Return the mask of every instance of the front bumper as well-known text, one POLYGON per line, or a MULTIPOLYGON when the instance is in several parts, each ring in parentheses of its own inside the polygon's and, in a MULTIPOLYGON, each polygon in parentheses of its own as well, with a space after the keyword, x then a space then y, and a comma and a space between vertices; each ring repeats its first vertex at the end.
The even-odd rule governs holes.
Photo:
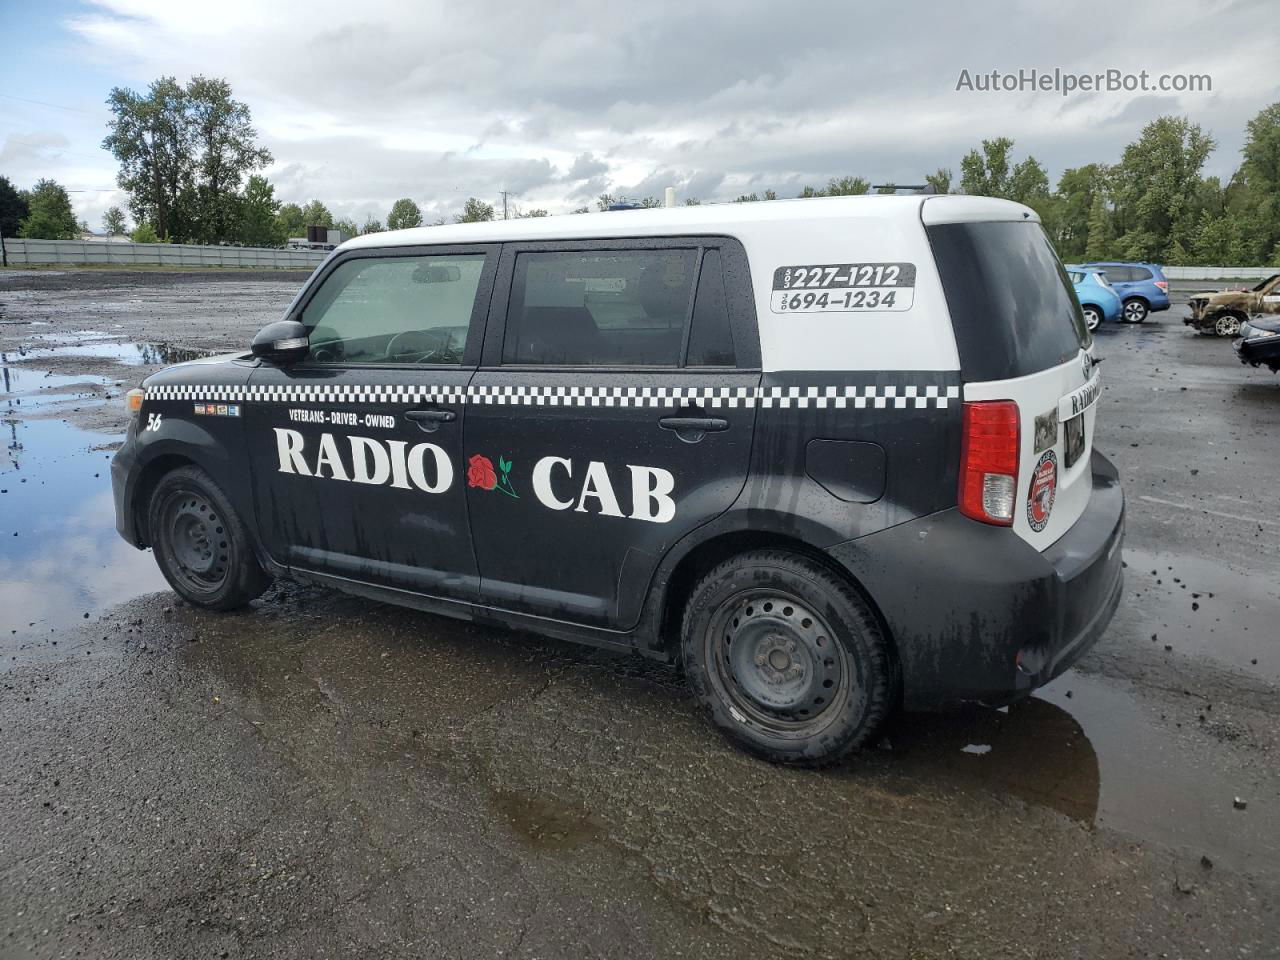
POLYGON ((135 547, 142 547, 137 528, 134 507, 135 485, 139 470, 135 469, 137 465, 136 444, 134 435, 135 425, 131 423, 125 440, 112 459, 110 468, 116 528, 121 537, 135 547))
POLYGON ((879 609, 896 644, 902 668, 904 706, 908 709, 934 709, 964 702, 1007 703, 1020 698, 1062 673, 1096 642, 1108 626, 1121 599, 1123 579, 1121 546, 1124 527, 1124 498, 1116 469, 1104 456, 1093 451, 1093 491, 1087 509, 1065 535, 1041 553, 1010 530, 978 523, 951 509, 829 548, 829 553, 858 579, 879 609))

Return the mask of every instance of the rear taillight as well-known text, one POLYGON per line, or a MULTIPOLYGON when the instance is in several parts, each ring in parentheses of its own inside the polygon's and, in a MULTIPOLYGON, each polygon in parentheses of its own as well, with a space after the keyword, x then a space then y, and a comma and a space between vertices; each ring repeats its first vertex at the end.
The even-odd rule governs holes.
POLYGON ((1163 291, 1167 293, 1169 285, 1167 281, 1155 281, 1155 286, 1163 291))
POLYGON ((959 507, 963 515, 988 524, 1012 525, 1017 486, 1020 445, 1020 421, 1017 403, 1010 401, 964 402, 959 491, 959 507))

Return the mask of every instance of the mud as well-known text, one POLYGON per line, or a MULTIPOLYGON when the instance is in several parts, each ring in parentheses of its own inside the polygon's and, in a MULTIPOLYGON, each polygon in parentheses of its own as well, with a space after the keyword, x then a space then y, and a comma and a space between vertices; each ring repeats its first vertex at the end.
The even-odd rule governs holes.
POLYGON ((119 541, 112 528, 106 460, 123 424, 119 395, 172 352, 236 350, 288 304, 299 280, 98 273, 0 277, 0 345, 11 378, 0 400, 7 451, 0 463, 0 768, 0 956, 695 956, 934 957, 1271 956, 1280 942, 1280 772, 1277 522, 1268 495, 1280 457, 1280 390, 1273 376, 1238 366, 1228 345, 1183 329, 1180 304, 1139 327, 1105 327, 1098 337, 1105 387, 1098 443, 1121 467, 1129 499, 1127 597, 1108 635, 1081 664, 1030 700, 1006 709, 896 718, 879 744, 843 768, 819 773, 779 770, 741 755, 706 727, 675 673, 646 663, 419 614, 310 588, 280 584, 247 612, 216 616, 189 609, 165 590, 150 558, 119 541))

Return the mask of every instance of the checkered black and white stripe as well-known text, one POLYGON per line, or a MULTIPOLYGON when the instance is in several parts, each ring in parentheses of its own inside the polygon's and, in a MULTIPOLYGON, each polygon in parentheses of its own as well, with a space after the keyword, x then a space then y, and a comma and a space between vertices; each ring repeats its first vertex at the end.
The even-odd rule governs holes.
POLYGON ((418 403, 593 407, 675 407, 689 403, 713 408, 758 407, 766 408, 909 409, 944 408, 960 398, 959 386, 931 385, 889 385, 685 388, 673 387, 505 386, 306 385, 216 386, 186 385, 160 385, 147 388, 147 400, 176 400, 341 405, 418 403))

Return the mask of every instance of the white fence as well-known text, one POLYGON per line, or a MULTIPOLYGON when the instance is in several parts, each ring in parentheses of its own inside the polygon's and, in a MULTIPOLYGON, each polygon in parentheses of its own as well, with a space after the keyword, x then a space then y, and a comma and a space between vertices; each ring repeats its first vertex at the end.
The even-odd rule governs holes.
POLYGON ((1162 270, 1168 280, 1261 280, 1280 272, 1280 267, 1242 267, 1220 266, 1163 266, 1162 270))
POLYGON ((82 265, 105 264, 125 266, 139 264, 193 267, 246 267, 312 270, 329 255, 324 251, 178 244, 17 239, 4 238, 3 242, 9 266, 40 265, 82 265))

